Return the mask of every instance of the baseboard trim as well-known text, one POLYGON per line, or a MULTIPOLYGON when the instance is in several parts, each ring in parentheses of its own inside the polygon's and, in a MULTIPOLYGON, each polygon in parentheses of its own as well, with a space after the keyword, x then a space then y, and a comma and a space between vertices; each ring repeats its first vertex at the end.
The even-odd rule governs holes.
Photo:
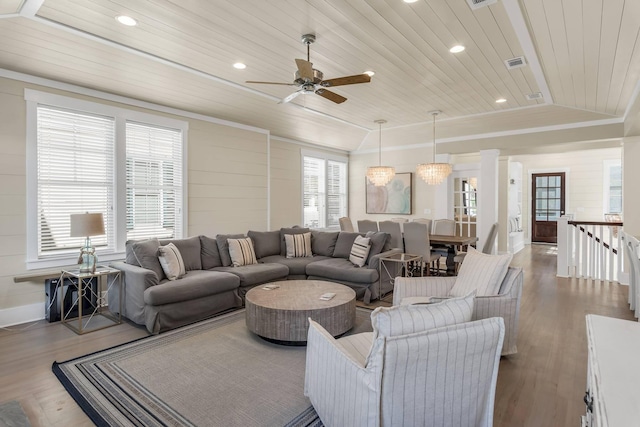
POLYGON ((44 303, 35 303, 33 304, 4 309, 0 309, 0 327, 6 327, 29 322, 41 320, 45 318, 45 310, 44 303))

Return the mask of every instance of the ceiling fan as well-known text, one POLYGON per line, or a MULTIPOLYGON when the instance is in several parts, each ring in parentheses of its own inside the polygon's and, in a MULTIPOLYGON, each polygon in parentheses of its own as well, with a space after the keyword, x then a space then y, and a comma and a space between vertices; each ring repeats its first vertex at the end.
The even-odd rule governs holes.
POLYGON ((341 77, 332 79, 324 80, 322 72, 313 68, 313 64, 309 60, 309 47, 311 43, 315 42, 316 37, 312 34, 306 34, 302 36, 302 43, 307 44, 307 60, 301 59, 295 59, 298 69, 295 73, 293 83, 266 82, 260 81, 248 81, 245 83, 266 84, 272 84, 294 86, 300 88, 283 99, 278 103, 285 103, 289 102, 301 94, 309 94, 314 93, 335 103, 340 104, 348 99, 334 92, 325 89, 331 87, 362 83, 368 83, 371 79, 369 75, 363 74, 341 77))

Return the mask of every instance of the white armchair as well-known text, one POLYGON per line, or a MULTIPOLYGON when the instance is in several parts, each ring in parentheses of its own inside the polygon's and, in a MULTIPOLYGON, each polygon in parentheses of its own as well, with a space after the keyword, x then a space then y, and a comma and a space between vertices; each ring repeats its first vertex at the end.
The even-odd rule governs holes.
MULTIPOLYGON (((505 337, 501 355, 517 354, 517 339, 520 304, 524 277, 522 268, 516 267, 509 267, 506 275, 502 281, 497 296, 476 296, 474 307, 473 320, 495 317, 503 317, 505 325, 505 337)), ((397 277, 393 292, 393 305, 420 303, 429 300, 433 302, 451 297, 450 292, 456 281, 457 277, 421 277, 403 278, 397 277)))
POLYGON ((325 426, 431 426, 492 427, 496 384, 501 348, 504 336, 504 324, 502 319, 494 318, 473 322, 465 322, 402 335, 387 335, 380 333, 366 333, 335 339, 318 324, 310 320, 307 345, 305 392, 325 426))

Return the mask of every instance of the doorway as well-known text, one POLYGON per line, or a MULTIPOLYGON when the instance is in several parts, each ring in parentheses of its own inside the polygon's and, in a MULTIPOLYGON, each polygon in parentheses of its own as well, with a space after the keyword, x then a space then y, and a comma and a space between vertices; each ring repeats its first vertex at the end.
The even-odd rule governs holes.
POLYGON ((565 212, 565 172, 557 172, 555 173, 540 173, 532 174, 532 231, 531 229, 532 242, 557 243, 557 221, 565 212))

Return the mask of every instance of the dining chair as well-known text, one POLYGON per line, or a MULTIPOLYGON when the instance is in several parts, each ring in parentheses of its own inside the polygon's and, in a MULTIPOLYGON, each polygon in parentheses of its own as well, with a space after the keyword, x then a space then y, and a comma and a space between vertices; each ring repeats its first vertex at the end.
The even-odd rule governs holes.
POLYGON ((428 226, 423 223, 414 221, 404 224, 404 238, 405 252, 409 254, 418 255, 422 257, 422 264, 420 267, 421 276, 426 270, 426 275, 430 275, 430 269, 433 263, 440 258, 440 254, 432 252, 429 237, 428 226))
POLYGON ((354 232, 354 228, 351 219, 348 217, 341 217, 340 219, 339 217, 339 222, 341 231, 354 232))
POLYGON ((377 232, 379 231, 378 227, 378 223, 376 221, 368 220, 358 220, 357 225, 358 223, 358 232, 363 233, 365 233, 371 231, 377 232))
MULTIPOLYGON (((436 235, 453 236, 455 235, 455 230, 456 224, 454 220, 448 219, 437 219, 433 221, 432 230, 432 234, 436 235)), ((441 255, 439 256, 446 258, 448 255, 450 248, 444 245, 433 245, 433 250, 441 255)))
MULTIPOLYGON (((494 223, 491 228, 482 249, 482 253, 487 254, 492 254, 495 244, 498 232, 499 223, 494 223)), ((454 260, 456 267, 456 273, 458 270, 460 265, 463 261, 468 252, 459 252, 455 255, 454 260)))
POLYGON ((432 221, 431 219, 423 218, 416 218, 412 221, 415 222, 422 223, 427 225, 427 228, 430 234, 432 233, 432 221))
POLYGON ((400 223, 393 221, 380 221, 378 225, 379 225, 379 231, 388 233, 391 236, 389 241, 391 248, 400 248, 404 253, 404 246, 402 232, 400 225, 400 223))

